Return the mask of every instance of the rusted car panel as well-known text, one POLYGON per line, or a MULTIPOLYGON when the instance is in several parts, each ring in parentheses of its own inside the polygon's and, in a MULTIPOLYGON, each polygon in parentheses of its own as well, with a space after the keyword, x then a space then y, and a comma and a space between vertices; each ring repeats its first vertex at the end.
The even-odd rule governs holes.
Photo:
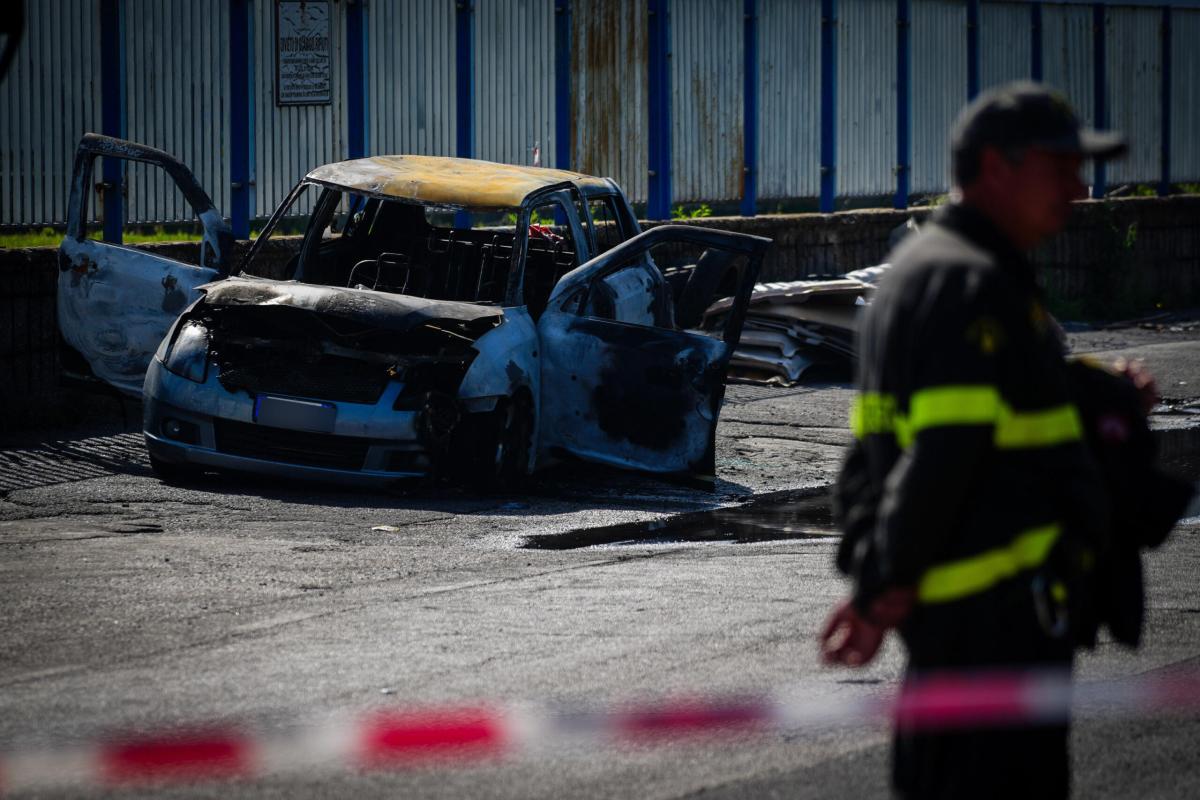
MULTIPOLYGON (((713 444, 726 373, 767 239, 682 226, 664 226, 641 235, 627 202, 613 182, 567 172, 426 157, 381 157, 331 165, 312 171, 271 218, 238 276, 227 277, 222 266, 181 266, 131 249, 93 243, 67 236, 60 299, 66 340, 82 352, 98 375, 130 392, 138 386, 143 365, 144 432, 153 467, 165 477, 182 477, 212 468, 367 484, 432 474, 472 477, 504 486, 566 454, 619 466, 666 473, 713 474, 713 444), (319 194, 289 281, 252 277, 255 252, 306 186, 319 194), (589 202, 597 198, 612 208, 629 239, 598 256, 589 202), (681 328, 693 326, 717 285, 733 295, 724 336, 681 328), (704 249, 699 259, 669 276, 656 264, 651 247, 704 249), (102 345, 125 356, 119 371, 102 345), (348 209, 340 226, 333 220, 336 209, 348 209)), ((180 166, 154 150, 152 156, 184 180, 180 166)), ((132 146, 121 151, 133 157, 153 152, 132 146)))
POLYGON ((81 354, 97 377, 131 396, 141 397, 144 377, 152 355, 166 333, 171 320, 199 296, 198 288, 220 276, 215 270, 182 265, 164 257, 115 247, 91 240, 66 240, 60 248, 60 255, 67 268, 60 273, 57 306, 59 326, 65 342, 81 354))
POLYGON ((187 167, 160 150, 109 137, 87 133, 78 146, 73 173, 67 231, 59 253, 60 272, 57 299, 59 326, 65 341, 83 356, 96 376, 128 394, 140 397, 145 373, 151 357, 173 319, 200 296, 197 288, 227 274, 227 263, 233 242, 231 230, 187 167), (94 160, 98 157, 144 162, 165 170, 193 208, 202 227, 201 266, 189 265, 147 252, 86 238, 86 222, 94 160))
POLYGON ((401 156, 377 156, 326 165, 312 170, 307 177, 311 181, 354 190, 367 194, 442 206, 481 208, 508 208, 520 206, 532 193, 556 184, 572 184, 583 190, 608 191, 614 186, 610 181, 564 170, 495 163, 471 159, 405 155, 401 156))
MULTIPOLYGON (((724 378, 741 330, 740 318, 727 326, 720 339, 675 327, 675 303, 649 253, 653 246, 686 242, 707 247, 697 270, 717 252, 745 256, 732 306, 743 311, 770 239, 683 226, 662 226, 635 237, 562 278, 538 324, 543 350, 543 446, 560 447, 585 459, 650 471, 713 476, 715 429, 724 392, 724 378), (628 276, 624 284, 643 288, 629 294, 639 302, 607 304, 602 314, 593 301, 594 296, 612 286, 613 277, 628 276)), ((704 282, 705 275, 694 270, 689 281, 704 282)))

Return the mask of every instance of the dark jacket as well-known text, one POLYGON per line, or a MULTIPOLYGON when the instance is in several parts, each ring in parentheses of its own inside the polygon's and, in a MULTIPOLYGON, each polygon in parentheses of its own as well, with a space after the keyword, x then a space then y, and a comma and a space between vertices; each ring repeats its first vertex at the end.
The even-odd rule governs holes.
POLYGON ((1076 636, 1080 644, 1093 645, 1098 626, 1105 626, 1116 641, 1135 647, 1139 644, 1144 612, 1144 596, 1140 550, 1159 546, 1185 510, 1194 490, 1190 483, 1165 473, 1158 465, 1154 440, 1142 410, 1140 395, 1129 380, 1085 359, 1068 362, 1068 375, 1074 401, 1082 416, 1088 448, 1098 464, 1112 508, 1111 534, 1106 551, 1099 553, 1090 577, 1089 608, 1077 609, 1076 636))
POLYGON ((1046 310, 1030 264, 979 212, 954 204, 939 211, 920 233, 900 246, 860 329, 859 395, 851 421, 857 438, 841 475, 835 501, 846 531, 837 563, 856 579, 855 604, 864 612, 881 589, 892 586, 916 586, 919 605, 903 629, 914 663, 944 666, 1027 662, 1070 657, 1062 625, 1068 604, 1085 601, 1079 578, 1109 546, 1109 496, 1095 459, 1089 453, 1058 330, 1046 310))

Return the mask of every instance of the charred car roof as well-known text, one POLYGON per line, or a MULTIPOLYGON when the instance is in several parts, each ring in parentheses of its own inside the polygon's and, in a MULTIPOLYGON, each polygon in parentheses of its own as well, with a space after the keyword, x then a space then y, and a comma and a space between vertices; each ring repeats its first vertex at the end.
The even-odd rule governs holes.
POLYGON ((563 170, 506 164, 470 159, 413 155, 384 155, 327 164, 308 172, 307 180, 338 188, 346 188, 367 195, 440 206, 495 209, 519 207, 529 194, 546 187, 565 182, 573 183, 586 193, 613 190, 610 180, 563 170))

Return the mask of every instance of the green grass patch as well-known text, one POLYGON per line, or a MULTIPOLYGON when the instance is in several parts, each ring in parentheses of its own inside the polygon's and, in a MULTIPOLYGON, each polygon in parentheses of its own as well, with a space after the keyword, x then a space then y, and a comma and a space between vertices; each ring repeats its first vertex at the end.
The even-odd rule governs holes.
MULTIPOLYGON (((199 242, 202 237, 200 231, 173 229, 160 225, 151 227, 126 229, 123 235, 123 244, 134 244, 186 242, 199 242)), ((0 248, 58 247, 65 235, 63 231, 48 227, 39 230, 8 233, 0 233, 0 248)), ((103 230, 97 229, 88 232, 88 238, 98 240, 103 237, 103 230)))

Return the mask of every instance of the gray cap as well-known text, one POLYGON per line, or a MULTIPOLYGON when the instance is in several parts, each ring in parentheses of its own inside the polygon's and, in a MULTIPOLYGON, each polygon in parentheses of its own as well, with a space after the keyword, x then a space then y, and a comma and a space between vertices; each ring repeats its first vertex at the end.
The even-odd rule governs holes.
POLYGON ((971 153, 977 159, 983 147, 990 146, 1003 150, 1017 150, 1035 146, 1050 151, 1076 154, 1099 160, 1115 158, 1125 154, 1127 146, 1124 136, 1116 132, 1102 132, 1083 127, 1064 96, 1038 83, 1020 81, 999 86, 982 93, 962 110, 953 126, 951 142, 957 173, 960 166, 959 155, 971 153))

